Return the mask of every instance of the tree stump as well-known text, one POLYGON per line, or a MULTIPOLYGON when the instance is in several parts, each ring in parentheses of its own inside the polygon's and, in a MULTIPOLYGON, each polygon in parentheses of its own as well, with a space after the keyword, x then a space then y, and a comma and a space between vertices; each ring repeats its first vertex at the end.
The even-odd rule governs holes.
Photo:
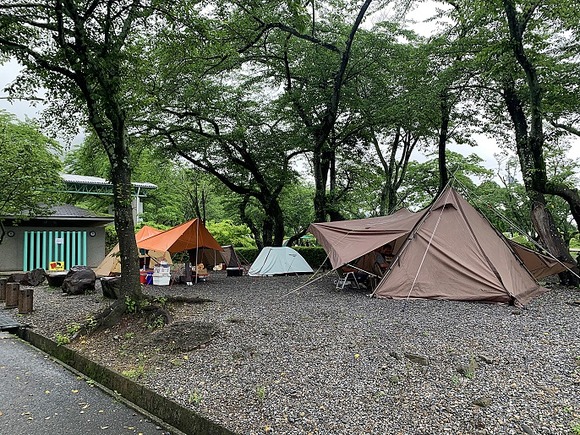
POLYGON ((31 288, 19 289, 18 306, 18 314, 25 314, 33 312, 33 294, 34 290, 31 288))
POLYGON ((6 297, 6 291, 7 279, 5 278, 0 278, 0 302, 1 302, 5 301, 6 297))
POLYGON ((120 277, 104 277, 100 279, 103 295, 105 297, 111 299, 120 299, 120 277))
POLYGON ((5 307, 6 309, 15 308, 18 306, 18 301, 20 284, 18 283, 11 282, 6 284, 6 296, 5 307))

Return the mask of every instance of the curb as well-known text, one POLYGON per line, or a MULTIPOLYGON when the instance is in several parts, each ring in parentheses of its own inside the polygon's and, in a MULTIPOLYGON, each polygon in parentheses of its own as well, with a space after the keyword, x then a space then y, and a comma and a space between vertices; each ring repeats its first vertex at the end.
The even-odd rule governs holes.
POLYGON ((236 435, 235 433, 212 421, 147 388, 131 380, 112 370, 102 366, 88 359, 77 352, 65 346, 60 346, 51 340, 26 328, 19 328, 18 336, 32 345, 50 355, 61 362, 103 386, 115 395, 119 395, 125 400, 185 434, 192 435, 236 435))

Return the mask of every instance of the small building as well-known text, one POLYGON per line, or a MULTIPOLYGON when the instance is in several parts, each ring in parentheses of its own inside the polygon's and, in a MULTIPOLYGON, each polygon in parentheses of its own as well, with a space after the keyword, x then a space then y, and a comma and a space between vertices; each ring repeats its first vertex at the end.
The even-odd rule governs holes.
POLYGON ((70 205, 53 206, 46 216, 37 216, 19 220, 9 216, 2 218, 5 229, 4 239, 0 245, 0 271, 29 271, 37 268, 50 269, 50 263, 59 262, 67 269, 76 265, 82 265, 96 268, 100 263, 106 254, 105 241, 105 226, 114 220, 113 216, 97 213, 70 205))

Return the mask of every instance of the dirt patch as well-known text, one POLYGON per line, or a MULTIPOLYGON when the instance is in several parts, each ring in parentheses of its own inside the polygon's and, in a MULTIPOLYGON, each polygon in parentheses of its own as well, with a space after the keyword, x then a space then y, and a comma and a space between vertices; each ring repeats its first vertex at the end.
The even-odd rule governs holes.
POLYGON ((215 324, 195 321, 183 321, 168 325, 156 331, 148 337, 151 346, 159 348, 164 353, 189 352, 209 343, 213 336, 219 331, 215 324))

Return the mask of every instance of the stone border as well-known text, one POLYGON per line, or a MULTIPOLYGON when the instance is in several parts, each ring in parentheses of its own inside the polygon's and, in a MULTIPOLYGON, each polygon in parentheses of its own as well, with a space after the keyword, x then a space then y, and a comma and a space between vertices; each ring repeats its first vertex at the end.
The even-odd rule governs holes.
POLYGON ((51 340, 26 328, 21 328, 17 331, 19 337, 68 366, 109 389, 131 403, 142 409, 178 430, 186 434, 205 435, 235 435, 235 433, 205 418, 169 399, 131 380, 112 370, 102 366, 90 360, 79 353, 65 346, 60 346, 51 340))

